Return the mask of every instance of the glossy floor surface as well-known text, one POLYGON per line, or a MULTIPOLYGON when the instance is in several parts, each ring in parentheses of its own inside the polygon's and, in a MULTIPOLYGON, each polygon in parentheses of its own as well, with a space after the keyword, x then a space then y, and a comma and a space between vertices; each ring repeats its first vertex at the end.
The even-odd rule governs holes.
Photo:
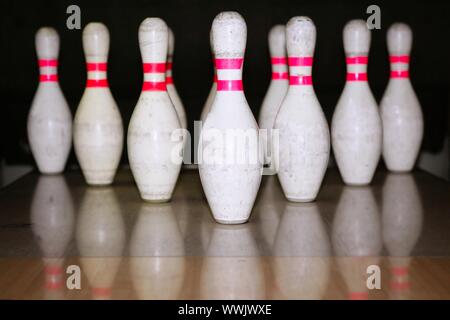
POLYGON ((36 173, 27 175, 0 192, 0 299, 303 299, 450 299, 450 184, 421 171, 410 174, 393 174, 379 171, 370 187, 345 187, 335 169, 328 171, 317 201, 307 205, 286 202, 276 176, 264 176, 249 224, 226 226, 214 223, 196 170, 182 171, 172 202, 165 204, 149 204, 141 201, 129 171, 124 169, 118 174, 112 187, 87 187, 80 172, 75 171, 59 176, 42 176, 36 173), (79 279, 80 289, 69 290, 68 285, 76 283, 79 279))

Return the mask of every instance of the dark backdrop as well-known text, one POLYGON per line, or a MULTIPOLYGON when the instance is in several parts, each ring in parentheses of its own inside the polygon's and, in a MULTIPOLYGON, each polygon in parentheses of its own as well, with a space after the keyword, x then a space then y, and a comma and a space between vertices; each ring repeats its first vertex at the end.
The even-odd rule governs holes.
MULTIPOLYGON (((224 10, 237 10, 245 18, 248 28, 248 37, 244 71, 244 88, 249 103, 256 117, 270 79, 270 69, 267 40, 267 33, 274 24, 285 23, 294 15, 307 15, 313 19, 317 28, 317 41, 313 73, 315 90, 329 120, 345 82, 345 63, 342 45, 342 28, 349 19, 358 18, 367 19, 366 9, 371 3, 381 6, 381 30, 372 31, 372 42, 369 63, 369 82, 376 98, 380 100, 388 80, 389 66, 385 39, 387 29, 394 21, 402 21, 411 25, 414 33, 411 68, 412 81, 422 105, 425 117, 425 137, 423 148, 430 151, 440 150, 448 127, 449 51, 449 5, 444 1, 353 1, 261 0, 257 1, 155 0, 116 0, 84 1, 46 0, 29 2, 1 0, 0 7, 2 71, 0 86, 1 101, 0 114, 1 123, 0 154, 10 163, 33 162, 27 146, 26 129, 27 114, 37 85, 38 73, 34 44, 35 31, 43 25, 53 26, 59 31, 61 42, 59 75, 61 86, 74 113, 84 88, 86 74, 81 42, 81 30, 67 30, 66 25, 66 7, 71 4, 80 5, 82 28, 89 22, 98 21, 105 23, 109 29, 111 37, 111 46, 109 60, 109 80, 112 92, 119 105, 126 127, 140 92, 142 80, 141 60, 138 45, 137 33, 139 24, 145 17, 154 16, 163 18, 175 33, 174 80, 187 112, 191 131, 193 120, 198 119, 211 85, 212 71, 209 43, 209 32, 212 21, 217 13, 224 10)), ((122 160, 126 161, 126 151, 122 160)), ((75 161, 72 153, 71 162, 75 161)))

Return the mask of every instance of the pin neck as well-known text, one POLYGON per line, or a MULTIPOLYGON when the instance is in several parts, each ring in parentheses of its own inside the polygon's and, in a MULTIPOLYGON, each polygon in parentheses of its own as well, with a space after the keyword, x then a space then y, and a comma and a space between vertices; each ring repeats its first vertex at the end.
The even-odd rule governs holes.
POLYGON ((291 56, 288 58, 289 72, 290 76, 289 77, 289 85, 297 87, 312 87, 312 74, 313 56, 291 56))
POLYGON ((272 80, 284 80, 284 81, 288 80, 288 72, 287 61, 286 57, 282 56, 277 56, 279 57, 272 57, 271 59, 272 73, 272 80))
POLYGON ((402 79, 409 78, 409 68, 410 56, 408 55, 390 55, 389 60, 390 58, 390 66, 391 70, 390 77, 393 78, 398 79, 402 79))
POLYGON ((56 59, 40 59, 38 60, 39 70, 39 75, 40 73, 39 80, 41 82, 58 82, 58 73, 57 75, 58 60, 56 59))
POLYGON ((173 60, 171 55, 170 54, 167 58, 166 67, 166 84, 173 84, 173 72, 172 70, 173 64, 172 62, 173 60))
POLYGON ((215 58, 214 62, 217 78, 217 91, 243 91, 242 77, 243 57, 239 57, 237 58, 215 58))
POLYGON ((350 82, 367 82, 367 69, 368 59, 367 55, 352 55, 346 57, 347 73, 346 80, 350 82))
POLYGON ((143 84, 142 91, 161 91, 165 92, 167 88, 166 85, 166 62, 144 62, 143 64, 144 80, 143 84))
POLYGON ((87 83, 86 87, 91 88, 102 88, 107 87, 109 86, 107 78, 107 62, 88 62, 86 63, 87 75, 87 83))

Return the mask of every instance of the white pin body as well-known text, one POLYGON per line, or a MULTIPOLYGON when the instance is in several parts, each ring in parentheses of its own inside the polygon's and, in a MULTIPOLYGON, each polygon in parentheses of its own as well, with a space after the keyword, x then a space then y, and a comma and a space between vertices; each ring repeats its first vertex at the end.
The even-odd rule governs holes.
MULTIPOLYGON (((46 174, 54 174, 61 173, 64 169, 68 158, 72 143, 72 115, 69 107, 61 89, 58 81, 52 81, 50 82, 40 82, 37 90, 32 102, 28 116, 27 127, 28 138, 33 156, 40 172, 46 174)), ((36 46, 38 59, 57 59, 59 51, 59 37, 56 31, 51 28, 41 28, 36 35, 36 46)), ((56 67, 41 67, 41 72, 48 72, 56 74, 56 67)))
MULTIPOLYGON (((131 169, 142 199, 152 202, 164 202, 170 200, 181 168, 181 162, 174 161, 173 154, 180 142, 172 139, 172 133, 181 128, 178 116, 167 92, 168 91, 142 91, 131 118, 128 130, 128 156, 131 169)), ((164 63, 166 58, 167 46, 167 26, 160 18, 148 18, 142 22, 140 29, 140 44, 144 62, 164 63)), ((164 76, 160 81, 165 81, 164 76)))
MULTIPOLYGON (((264 140, 261 144, 268 149, 267 155, 271 153, 271 146, 272 142, 271 135, 271 129, 273 128, 277 114, 280 108, 282 102, 287 92, 289 85, 288 79, 272 79, 262 103, 258 120, 259 129, 267 129, 267 142, 264 140)), ((276 25, 271 30, 268 37, 269 49, 271 57, 286 58, 286 50, 285 27, 282 25, 276 25)), ((287 65, 282 65, 276 64, 272 66, 272 72, 279 72, 288 73, 287 65)), ((265 162, 269 162, 267 158, 265 162)))
MULTIPOLYGON (((423 137, 423 116, 420 104, 410 81, 409 77, 405 78, 390 78, 386 89, 380 104, 381 114, 383 125, 383 148, 382 152, 385 163, 388 169, 395 172, 408 172, 412 170, 418 156, 423 137)), ((412 44, 412 33, 410 28, 406 24, 396 23, 389 29, 387 37, 389 51, 390 55, 398 56, 409 55, 412 44)), ((391 67, 395 66, 395 70, 408 70, 409 64, 395 64, 391 63, 391 67)))
MULTIPOLYGON (((243 91, 217 91, 213 104, 204 124, 200 138, 199 151, 199 157, 203 157, 203 150, 208 149, 208 143, 204 139, 206 132, 218 132, 223 142, 214 146, 215 153, 221 154, 222 158, 217 161, 207 161, 203 158, 199 166, 199 171, 203 189, 216 222, 227 224, 237 224, 246 222, 249 218, 261 181, 262 165, 258 158, 258 126, 245 97, 243 91), (253 137, 248 145, 240 149, 230 136, 234 134, 235 130, 247 133, 253 137), (226 161, 227 157, 245 160, 232 162, 226 161)), ((212 26, 214 51, 217 58, 242 58, 245 50, 246 34, 246 27, 244 19, 237 12, 223 12, 216 17, 212 26)), ((239 70, 222 70, 233 79, 242 79, 242 69, 239 70)), ((221 76, 218 69, 218 80, 221 76)))
MULTIPOLYGON (((182 128, 185 129, 187 128, 187 121, 185 109, 181 99, 179 96, 174 83, 167 83, 167 91, 176 111, 182 128)), ((167 62, 172 63, 174 51, 175 41, 174 35, 171 29, 169 27, 168 32, 168 49, 167 62)), ((173 76, 173 70, 166 70, 166 76, 171 77, 173 76)))
MULTIPOLYGON (((332 142, 335 159, 344 182, 349 185, 366 185, 371 182, 380 158, 382 142, 382 124, 377 104, 369 87, 367 81, 347 81, 335 109, 332 120, 332 142)), ((367 56, 370 44, 370 32, 363 20, 353 20, 347 24, 344 30, 344 45, 347 56, 367 56)), ((356 65, 354 71, 365 72, 367 66, 356 65)))
MULTIPOLYGON (((75 153, 86 181, 90 185, 108 185, 112 183, 121 158, 123 147, 123 125, 121 115, 109 87, 87 87, 83 94, 75 115, 74 124, 74 143, 75 153)), ((104 25, 99 23, 90 23, 85 28, 83 32, 83 45, 85 52, 87 63, 105 63, 107 60, 107 56, 109 48, 109 35, 108 31, 104 25)), ((94 76, 102 79, 106 79, 106 73, 98 72, 97 75, 94 71, 94 76)))
MULTIPOLYGON (((279 146, 278 155, 275 157, 278 169, 278 176, 285 195, 288 200, 296 202, 306 202, 315 201, 328 165, 330 150, 330 135, 327 122, 312 85, 290 85, 276 118, 274 128, 279 130, 279 146)), ((287 25, 287 43, 289 56, 313 57, 315 42, 315 26, 309 18, 303 17, 293 17, 287 25)), ((290 67, 291 76, 311 76, 311 67, 290 67)))

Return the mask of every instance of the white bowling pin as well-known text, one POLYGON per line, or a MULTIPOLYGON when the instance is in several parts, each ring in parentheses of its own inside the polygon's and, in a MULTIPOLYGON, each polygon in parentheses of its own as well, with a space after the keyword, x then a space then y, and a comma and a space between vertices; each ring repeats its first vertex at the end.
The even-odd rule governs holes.
MULTIPOLYGON (((316 29, 311 19, 307 17, 294 17, 288 23, 286 29, 286 37, 290 74, 289 87, 276 118, 274 128, 279 130, 279 142, 278 153, 275 157, 278 170, 278 177, 286 197, 289 201, 300 202, 314 201, 319 191, 328 164, 330 151, 330 136, 327 122, 312 85, 311 70, 316 37, 316 29)), ((278 151, 274 145, 274 153, 278 151)))
POLYGON ((347 65, 347 80, 343 91, 334 112, 332 122, 332 144, 335 158, 342 177, 345 183, 351 185, 366 185, 371 182, 380 157, 382 141, 382 126, 377 104, 367 82, 367 66, 371 35, 364 20, 352 20, 346 24, 343 33, 343 39, 347 65))
POLYGON ((420 148, 423 136, 423 117, 420 104, 409 79, 409 56, 412 45, 412 31, 408 25, 401 23, 395 23, 389 29, 387 35, 387 44, 390 57, 391 69, 389 82, 380 104, 383 127, 383 157, 388 170, 396 172, 408 172, 412 170, 416 161, 420 148))
POLYGON ((171 205, 169 204, 144 204, 140 209, 136 224, 133 229, 132 235, 130 241, 130 266, 132 282, 139 299, 147 299, 151 300, 160 299, 177 299, 183 287, 185 275, 185 259, 184 242, 171 205))
POLYGON ((72 138, 72 118, 70 110, 62 91, 59 85, 57 71, 59 48, 59 37, 57 33, 53 28, 43 27, 36 32, 35 42, 39 65, 40 75, 38 88, 34 97, 28 117, 27 129, 28 133, 28 138, 33 156, 40 172, 46 174, 52 174, 61 173, 64 169, 71 148, 72 138))
POLYGON ((245 97, 242 86, 242 67, 247 33, 245 21, 238 12, 221 12, 213 21, 212 30, 213 50, 215 54, 215 62, 217 73, 217 92, 211 110, 206 119, 201 133, 199 147, 199 172, 203 188, 214 217, 220 223, 232 224, 243 223, 248 220, 256 197, 261 180, 262 167, 258 152, 258 127, 245 97))
POLYGON ((125 243, 125 227, 118 201, 113 188, 107 187, 105 188, 88 188, 80 206, 76 234, 77 245, 80 255, 80 259, 82 271, 87 277, 91 288, 92 298, 97 299, 111 299, 113 283, 120 266, 125 243))
POLYGON ((168 50, 166 68, 166 83, 167 91, 176 111, 182 128, 185 129, 187 128, 187 121, 186 116, 185 109, 174 84, 172 67, 173 65, 173 58, 175 42, 174 35, 171 29, 168 27, 168 50))
POLYGON ((262 135, 263 143, 262 141, 262 146, 268 150, 264 153, 267 155, 265 162, 269 162, 271 158, 271 129, 273 128, 276 116, 283 100, 287 92, 289 84, 286 54, 286 46, 285 25, 275 25, 270 31, 268 36, 269 50, 271 58, 272 72, 272 76, 270 84, 261 106, 258 122, 259 128, 267 130, 267 143, 264 135, 262 135))
POLYGON ((131 169, 142 199, 152 202, 164 202, 170 200, 180 171, 182 158, 174 157, 173 155, 178 146, 181 151, 183 144, 172 139, 172 135, 180 128, 180 123, 174 106, 166 90, 165 71, 168 43, 168 28, 164 21, 159 18, 146 18, 139 27, 139 43, 143 62, 144 82, 140 96, 131 118, 128 130, 128 156, 131 169))
POLYGON ((107 185, 112 183, 122 154, 123 144, 123 126, 120 112, 109 88, 106 71, 107 67, 107 59, 109 48, 109 32, 105 25, 98 23, 90 23, 83 29, 83 47, 87 64, 87 80, 86 87, 76 112, 74 122, 74 141, 75 153, 87 183, 91 185, 107 185))
POLYGON ((324 297, 328 284, 330 272, 330 241, 318 208, 315 203, 309 204, 299 204, 287 203, 276 235, 273 253, 273 269, 275 281, 283 299, 320 299, 324 297))
MULTIPOLYGON (((211 107, 215 97, 217 89, 217 77, 215 65, 213 62, 214 74, 213 83, 212 85, 206 101, 204 105, 201 114, 200 119, 203 123, 205 121, 207 116, 211 109, 211 107)), ((210 32, 210 44, 212 52, 213 58, 214 60, 214 55, 212 41, 212 29, 210 32)))

